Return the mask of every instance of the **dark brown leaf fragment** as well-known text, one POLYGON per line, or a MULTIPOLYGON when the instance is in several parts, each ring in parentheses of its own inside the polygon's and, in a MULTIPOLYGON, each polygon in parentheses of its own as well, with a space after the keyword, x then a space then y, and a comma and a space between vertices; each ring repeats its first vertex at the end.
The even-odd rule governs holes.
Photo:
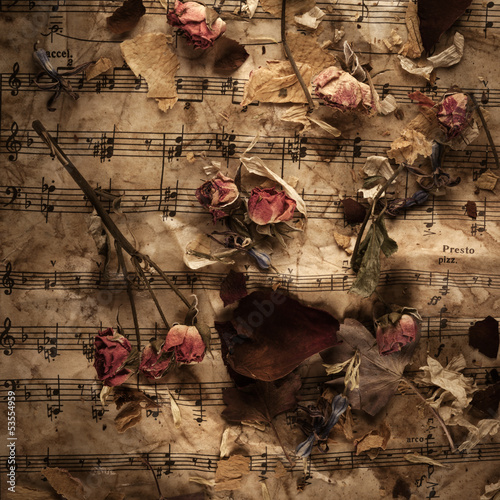
POLYGON ((477 217, 477 206, 475 202, 473 201, 468 201, 465 206, 466 212, 468 216, 474 219, 478 218, 477 217))
POLYGON ((420 29, 423 45, 426 51, 430 51, 438 41, 442 34, 449 29, 458 18, 463 15, 466 10, 472 2, 472 0, 449 0, 445 1, 427 0, 418 0, 418 14, 420 21, 420 29))
POLYGON ((474 393, 471 403, 472 407, 480 412, 482 417, 493 418, 497 418, 498 414, 498 409, 500 402, 500 382, 496 382, 496 383, 484 389, 474 393))
POLYGON ((221 283, 220 293, 220 297, 224 303, 224 307, 240 300, 248 295, 246 287, 246 276, 242 273, 231 270, 221 283))
POLYGON ((343 205, 345 218, 348 224, 355 224, 362 223, 365 217, 366 213, 366 209, 358 202, 351 198, 346 198, 341 200, 343 205))
POLYGON ((106 19, 108 29, 115 34, 121 34, 132 30, 138 23, 140 19, 146 12, 144 5, 142 0, 125 0, 122 6, 117 9, 112 15, 106 19))
POLYGON ((498 353, 499 343, 499 323, 493 317, 489 316, 481 321, 479 321, 469 328, 469 345, 474 348, 478 349, 483 354, 491 358, 496 359, 498 353))
POLYGON ((225 37, 221 37, 215 44, 216 53, 214 65, 214 70, 221 72, 232 72, 236 70, 245 62, 249 55, 244 46, 231 38, 225 37))

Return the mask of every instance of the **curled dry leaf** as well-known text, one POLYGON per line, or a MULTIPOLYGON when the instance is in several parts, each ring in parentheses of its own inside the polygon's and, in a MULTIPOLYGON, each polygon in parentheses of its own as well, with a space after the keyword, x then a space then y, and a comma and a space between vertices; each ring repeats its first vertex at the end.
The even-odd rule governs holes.
POLYGON ((244 46, 235 40, 227 37, 221 37, 215 45, 216 54, 214 64, 214 70, 222 72, 232 72, 236 70, 245 62, 249 55, 244 46))
POLYGON ((473 0, 449 0, 445 2, 437 2, 434 0, 418 0, 418 13, 420 30, 423 46, 426 51, 430 51, 438 41, 443 33, 448 30, 457 19, 462 16, 473 0))
POLYGON ((42 469, 41 473, 47 480, 51 486, 58 494, 63 496, 68 500, 87 500, 82 482, 78 479, 73 477, 66 469, 49 467, 42 469))
POLYGON ((102 57, 99 60, 87 67, 85 71, 85 77, 87 81, 91 80, 104 73, 111 69, 113 65, 112 61, 108 58, 102 57))
POLYGON ((467 428, 469 432, 464 442, 459 446, 458 451, 461 452, 468 452, 478 445, 482 440, 488 436, 494 436, 500 432, 500 419, 486 419, 480 420, 475 426, 461 415, 458 415, 449 422, 450 425, 459 425, 467 428))
POLYGON ((480 500, 499 500, 500 496, 500 480, 496 483, 488 484, 485 486, 485 490, 484 494, 480 497, 480 500))
POLYGON ((400 351, 387 356, 380 356, 376 341, 370 332, 358 321, 349 318, 340 326, 339 337, 343 340, 343 344, 335 347, 322 354, 324 361, 330 364, 342 362, 353 356, 355 351, 359 352, 361 360, 359 372, 359 389, 348 392, 347 396, 353 409, 361 409, 372 415, 376 415, 381 409, 385 407, 397 390, 399 383, 402 378, 405 367, 411 360, 412 355, 419 340, 419 334, 415 341, 403 347, 400 351))
POLYGON ((226 460, 222 459, 218 461, 215 476, 215 491, 233 490, 238 489, 241 485, 241 481, 244 475, 250 472, 250 458, 242 455, 233 455, 226 460))
POLYGON ((246 278, 244 274, 231 269, 222 282, 220 290, 220 297, 224 303, 224 307, 240 300, 249 294, 246 288, 246 278))
POLYGON ((356 455, 359 455, 366 451, 371 460, 375 459, 381 450, 385 450, 388 442, 391 436, 390 428, 384 423, 380 429, 373 430, 359 439, 354 440, 356 455))
POLYGON ((451 468, 451 466, 442 463, 429 457, 425 456, 415 453, 411 454, 407 454, 403 456, 408 462, 415 463, 419 463, 431 465, 446 468, 451 468))
POLYGON ((117 9, 112 15, 106 19, 108 29, 115 34, 121 34, 132 30, 138 23, 140 19, 146 12, 144 5, 142 0, 125 0, 122 6, 117 9))
MULTIPOLYGON (((255 101, 277 103, 307 103, 307 99, 294 71, 289 61, 267 61, 266 66, 263 66, 251 72, 249 79, 244 88, 244 93, 241 105, 246 106, 255 101)), ((313 74, 312 69, 308 64, 302 63, 297 63, 299 71, 306 83, 311 81, 313 74)))
POLYGON ((497 357, 499 346, 499 322, 490 316, 488 316, 483 320, 477 322, 469 328, 469 345, 474 348, 478 349, 481 353, 495 360, 497 357))
POLYGON ((307 358, 327 348, 337 344, 336 334, 339 322, 327 312, 307 306, 278 291, 265 289, 253 293, 242 299, 233 314, 232 322, 221 324, 229 329, 218 328, 221 340, 227 346, 229 353, 226 358, 229 365, 237 372, 244 376, 260 380, 271 381, 279 379, 288 374, 307 358))
POLYGON ((116 416, 114 420, 115 426, 119 433, 123 433, 130 428, 136 425, 141 421, 142 417, 142 407, 140 402, 133 402, 126 405, 116 416))
POLYGON ((326 13, 316 6, 307 12, 301 15, 296 15, 294 18, 295 22, 300 28, 315 31, 319 26, 326 13))
POLYGON ((179 67, 179 63, 175 54, 168 45, 170 40, 164 33, 147 33, 136 37, 133 39, 124 41, 120 46, 123 57, 137 78, 141 76, 148 82, 148 97, 156 99, 159 107, 162 111, 166 111, 171 108, 178 100, 174 78, 175 74, 179 67))
POLYGON ((388 157, 395 160, 398 164, 405 163, 411 165, 416 161, 419 156, 428 157, 432 154, 432 142, 428 139, 420 132, 411 128, 407 128, 402 132, 401 136, 391 143, 391 147, 387 153, 388 157))

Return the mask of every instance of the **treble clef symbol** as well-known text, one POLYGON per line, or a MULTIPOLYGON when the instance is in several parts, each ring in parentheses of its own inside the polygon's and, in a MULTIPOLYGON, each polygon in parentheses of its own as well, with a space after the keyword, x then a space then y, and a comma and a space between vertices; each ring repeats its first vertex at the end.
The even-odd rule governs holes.
POLYGON ((13 349, 12 349, 15 344, 15 340, 13 336, 9 334, 11 326, 11 322, 10 318, 6 317, 4 324, 4 331, 0 335, 0 345, 7 348, 4 350, 4 354, 8 356, 12 355, 13 349))
POLYGON ((18 134, 19 128, 16 122, 13 122, 11 129, 12 133, 7 140, 6 145, 7 150, 13 154, 9 155, 9 161, 16 161, 18 157, 18 153, 22 148, 21 142, 16 139, 16 135, 18 134))
POLYGON ((14 281, 10 276, 10 275, 12 271, 12 267, 10 262, 9 261, 6 265, 6 271, 2 278, 2 286, 7 289, 3 292, 7 295, 9 295, 12 293, 12 289, 14 285, 14 281))
POLYGON ((13 73, 10 75, 8 83, 11 88, 12 88, 11 95, 14 96, 18 95, 20 86, 21 86, 21 82, 19 78, 17 78, 17 74, 19 73, 19 64, 16 62, 13 67, 13 73))

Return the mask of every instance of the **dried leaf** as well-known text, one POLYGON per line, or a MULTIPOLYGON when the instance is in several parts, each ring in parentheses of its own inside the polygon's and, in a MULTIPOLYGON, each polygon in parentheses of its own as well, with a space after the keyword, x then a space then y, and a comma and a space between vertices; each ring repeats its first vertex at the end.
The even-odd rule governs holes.
POLYGON ((398 164, 405 163, 412 165, 419 156, 428 157, 432 154, 432 142, 425 137, 422 133, 414 129, 408 128, 402 132, 401 136, 392 142, 390 150, 386 153, 388 157, 395 160, 398 164))
POLYGON ((432 458, 415 453, 411 454, 407 454, 403 456, 408 461, 412 463, 421 463, 446 468, 452 468, 452 466, 444 464, 433 459, 432 458))
POLYGON ((120 44, 123 57, 137 78, 141 76, 148 82, 148 97, 156 99, 159 107, 163 112, 169 109, 178 101, 174 76, 179 67, 179 63, 177 57, 168 45, 170 38, 166 35, 162 33, 148 33, 125 41, 120 44))
POLYGON ((366 71, 362 67, 357 56, 350 45, 346 40, 344 43, 344 54, 345 62, 348 72, 356 79, 361 82, 365 81, 367 77, 366 71))
POLYGON ((343 249, 348 255, 352 254, 352 252, 349 248, 351 244, 351 238, 348 236, 333 231, 333 233, 335 241, 339 247, 343 249))
POLYGON ((48 467, 41 470, 41 473, 47 480, 52 488, 59 494, 63 496, 68 500, 83 500, 87 499, 82 482, 78 479, 74 478, 66 469, 48 467))
POLYGON ((493 191, 495 188, 499 177, 494 174, 491 170, 487 170, 477 179, 475 183, 478 188, 481 189, 493 191))
POLYGON ((360 455, 362 452, 366 452, 372 460, 376 457, 381 449, 385 450, 388 442, 391 436, 390 428, 384 423, 379 430, 373 430, 359 439, 354 440, 356 455, 360 455))
POLYGON ((275 417, 284 412, 294 410, 297 405, 297 394, 301 386, 301 378, 296 374, 290 374, 286 378, 273 382, 267 382, 259 381, 242 388, 231 387, 223 390, 223 399, 227 407, 223 410, 222 415, 229 423, 243 423, 270 424, 275 417))
POLYGON ((142 407, 140 402, 132 402, 123 407, 122 409, 116 416, 114 420, 115 426, 119 433, 123 433, 130 428, 136 425, 141 421, 142 417, 142 407))
POLYGON ((249 55, 244 46, 235 40, 225 36, 216 41, 215 46, 214 45, 216 52, 214 66, 214 71, 227 72, 232 72, 236 70, 245 62, 249 55))
POLYGON ((313 31, 317 29, 322 20, 326 14, 326 13, 316 6, 314 6, 311 10, 301 15, 296 15, 294 18, 295 22, 300 28, 304 29, 308 29, 313 31))
POLYGON ((477 217, 477 207, 476 202, 472 201, 468 201, 465 206, 466 212, 468 216, 474 219, 478 218, 477 217))
POLYGON ((500 420, 496 419, 485 419, 481 420, 475 425, 466 420, 463 416, 458 415, 448 424, 452 425, 456 424, 465 427, 470 431, 465 441, 459 446, 458 451, 461 452, 469 452, 483 440, 486 436, 493 436, 500 432, 500 420))
POLYGON ((449 0, 445 2, 437 2, 434 0, 419 0, 418 5, 418 15, 420 22, 420 30, 423 46, 426 51, 430 51, 438 41, 442 34, 451 27, 454 22, 463 14, 472 2, 472 0, 449 0))
POLYGON ((363 222, 366 215, 366 208, 352 198, 347 198, 340 200, 344 209, 344 215, 347 223, 352 225, 357 224, 363 222))
POLYGON ((472 407, 480 412, 484 415, 492 417, 496 417, 498 415, 498 411, 500 400, 500 382, 496 382, 496 383, 490 386, 485 389, 477 391, 473 394, 473 398, 471 402, 472 407))
POLYGON ((343 416, 339 422, 339 426, 340 426, 344 434, 345 438, 349 441, 353 441, 354 437, 353 428, 354 424, 352 414, 351 407, 349 406, 343 416))
POLYGON ((480 500, 500 500, 500 480, 496 483, 488 484, 485 486, 485 490, 484 494, 480 497, 480 500))
MULTIPOLYGON (((244 93, 241 105, 246 106, 255 101, 261 102, 282 103, 307 103, 307 99, 294 71, 289 61, 267 61, 266 66, 263 66, 251 72, 249 79, 244 88, 244 93)), ((306 83, 311 81, 313 74, 312 68, 307 64, 298 62, 297 65, 300 73, 306 83)), ((310 93, 312 89, 309 84, 310 93)))
POLYGON ((386 356, 380 356, 376 341, 370 332, 358 321, 349 318, 340 326, 339 335, 344 342, 321 355, 326 363, 338 363, 351 357, 355 351, 359 351, 361 358, 359 373, 359 389, 348 392, 347 396, 353 409, 361 409, 371 415, 375 415, 386 406, 396 391, 406 366, 410 361, 421 334, 418 334, 414 342, 403 347, 399 352, 386 356))
POLYGON ((271 381, 282 378, 293 370, 306 359, 322 350, 337 344, 336 333, 339 322, 327 312, 307 306, 278 291, 264 290, 253 293, 242 299, 233 314, 232 326, 233 330, 232 335, 218 329, 221 340, 227 346, 229 353, 226 358, 227 362, 236 372, 248 377, 260 380, 271 381))
POLYGON ((220 293, 220 297, 224 303, 224 307, 240 300, 248 295, 246 287, 246 276, 242 273, 236 272, 231 269, 228 274, 221 283, 220 293))
POLYGON ((229 459, 225 460, 222 459, 218 461, 215 477, 215 491, 231 490, 238 489, 241 485, 242 476, 250 472, 250 458, 240 455, 232 455, 229 459))
POLYGON ((423 46, 419 26, 420 23, 417 10, 417 5, 412 1, 408 2, 405 18, 405 21, 408 33, 408 40, 401 49, 400 53, 413 59, 419 58, 423 51, 423 46))
POLYGON ((358 191, 362 192, 364 199, 373 199, 381 188, 381 184, 392 176, 394 172, 387 158, 382 156, 369 156, 366 160, 363 170, 368 179, 374 178, 375 184, 373 186, 373 182, 368 186, 358 189, 358 191))
POLYGON ((146 12, 144 5, 142 0, 125 0, 122 6, 115 10, 115 11, 111 16, 106 19, 108 29, 115 34, 121 34, 132 30, 138 23, 140 19, 146 12))
POLYGON ((474 348, 478 349, 481 353, 493 359, 497 358, 499 346, 499 322, 490 316, 487 316, 484 320, 476 322, 474 325, 469 328, 469 345, 474 348))
POLYGON ((87 67, 85 71, 85 77, 87 81, 91 80, 96 77, 108 71, 113 65, 112 61, 108 58, 102 57, 99 60, 87 67))

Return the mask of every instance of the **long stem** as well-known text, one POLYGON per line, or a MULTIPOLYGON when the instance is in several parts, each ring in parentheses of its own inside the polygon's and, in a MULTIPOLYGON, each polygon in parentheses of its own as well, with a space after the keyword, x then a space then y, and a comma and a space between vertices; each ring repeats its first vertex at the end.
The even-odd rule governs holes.
POLYGON ((367 211, 356 241, 351 260, 351 267, 355 273, 359 270, 356 264, 359 247, 365 230, 368 222, 373 214, 376 205, 381 196, 385 193, 388 188, 392 183, 400 174, 406 166, 406 164, 402 163, 389 179, 385 183, 377 193, 373 200, 369 210, 367 211))
POLYGON ((428 402, 420 392, 416 386, 409 380, 403 376, 402 381, 408 385, 416 394, 428 407, 432 412, 437 419, 444 431, 447 438, 449 442, 452 453, 456 452, 456 448, 448 428, 443 420, 439 414, 428 402))
POLYGON ((473 93, 471 92, 468 94, 474 104, 479 116, 486 134, 495 159, 496 167, 500 170, 500 162, 495 145, 482 111, 473 93))
POLYGON ((117 254, 119 265, 123 273, 126 285, 127 293, 131 308, 132 313, 137 344, 137 349, 141 352, 141 343, 140 332, 135 301, 131 284, 128 274, 124 258, 122 249, 119 243, 115 239, 115 247, 117 254))
POLYGON ((292 459, 286 449, 283 443, 280 435, 272 419, 268 421, 270 422, 269 423, 274 432, 281 447, 291 467, 293 467, 294 463, 292 459))
POLYGON ((139 274, 142 281, 148 290, 163 321, 167 330, 170 330, 170 326, 165 316, 157 298, 140 264, 139 260, 136 256, 132 256, 132 261, 136 270, 139 274))
POLYGON ((284 49, 287 57, 292 67, 303 90, 308 103, 308 113, 312 113, 314 109, 314 105, 310 94, 307 86, 302 77, 288 45, 286 39, 286 0, 282 0, 281 23, 281 38, 284 49))
POLYGON ((159 484, 159 483, 152 467, 148 461, 143 457, 141 457, 141 461, 146 465, 153 475, 156 486, 159 496, 159 500, 165 500, 165 498, 162 494, 159 484))

